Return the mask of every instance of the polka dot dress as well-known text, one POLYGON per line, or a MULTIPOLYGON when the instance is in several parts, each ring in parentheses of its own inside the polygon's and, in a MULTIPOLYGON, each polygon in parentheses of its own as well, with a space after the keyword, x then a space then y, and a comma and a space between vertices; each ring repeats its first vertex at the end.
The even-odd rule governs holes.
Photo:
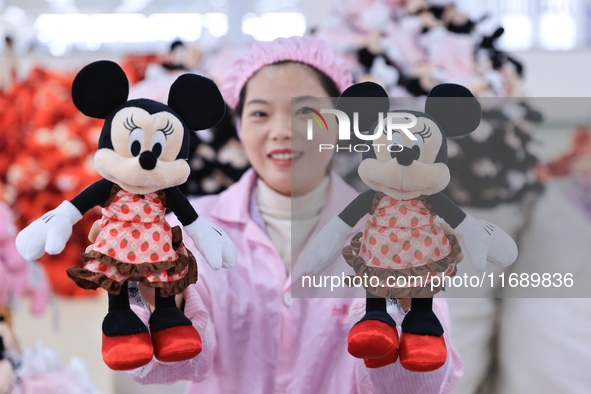
POLYGON ((360 257, 370 266, 397 269, 401 269, 424 265, 443 258, 449 254, 451 250, 450 244, 441 227, 420 200, 399 201, 385 195, 380 201, 374 212, 366 222, 362 240, 360 257))
POLYGON ((100 230, 92 251, 84 255, 85 265, 68 270, 69 276, 82 287, 87 288, 103 287, 108 290, 117 292, 119 287, 118 283, 129 280, 139 280, 148 285, 166 288, 168 284, 176 288, 174 293, 189 285, 187 276, 191 270, 192 283, 196 282, 196 266, 194 258, 185 248, 181 241, 181 231, 179 227, 171 228, 165 219, 164 193, 156 192, 143 195, 133 194, 120 188, 107 207, 102 208, 103 217, 100 224, 100 230))
POLYGON ((376 193, 370 213, 365 224, 364 231, 357 233, 343 250, 343 255, 347 263, 354 269, 357 276, 370 278, 369 284, 363 284, 364 288, 374 296, 388 298, 430 297, 443 289, 442 285, 430 287, 431 278, 435 276, 443 277, 455 275, 461 249, 455 235, 444 233, 443 229, 421 199, 401 201, 392 198, 382 193, 376 193))

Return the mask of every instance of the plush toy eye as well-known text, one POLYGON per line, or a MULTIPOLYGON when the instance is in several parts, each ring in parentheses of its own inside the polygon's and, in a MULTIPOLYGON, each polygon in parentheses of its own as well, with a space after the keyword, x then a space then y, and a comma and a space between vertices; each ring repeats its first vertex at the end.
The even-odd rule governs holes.
POLYGON ((160 130, 158 130, 155 134, 152 140, 151 146, 151 150, 154 155, 155 155, 157 159, 161 154, 166 144, 166 138, 164 132, 160 130))
POLYGON ((413 160, 418 161, 421 156, 423 149, 424 145, 424 141, 422 136, 415 133, 415 137, 417 137, 417 140, 411 140, 411 142, 409 148, 411 149, 413 156, 413 160))
POLYGON ((390 156, 392 159, 396 157, 398 153, 402 151, 403 148, 401 136, 399 132, 394 132, 393 131, 391 140, 389 141, 389 145, 388 149, 390 156))
POLYGON ((129 139, 129 150, 132 156, 136 157, 141 153, 142 145, 143 147, 144 137, 143 130, 139 128, 136 128, 131 131, 129 139))

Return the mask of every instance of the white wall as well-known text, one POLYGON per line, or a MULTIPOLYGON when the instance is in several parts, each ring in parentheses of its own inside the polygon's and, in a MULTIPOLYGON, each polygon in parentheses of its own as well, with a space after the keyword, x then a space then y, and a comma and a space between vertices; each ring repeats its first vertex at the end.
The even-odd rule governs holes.
POLYGON ((539 97, 591 97, 591 50, 582 50, 569 52, 522 52, 514 54, 517 59, 523 61, 525 69, 525 85, 528 96, 539 97))

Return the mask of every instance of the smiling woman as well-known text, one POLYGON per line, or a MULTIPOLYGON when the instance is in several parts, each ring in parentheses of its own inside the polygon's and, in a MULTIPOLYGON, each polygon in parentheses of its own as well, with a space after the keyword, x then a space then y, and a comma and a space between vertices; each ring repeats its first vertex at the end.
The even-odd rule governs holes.
MULTIPOLYGON (((238 249, 236 268, 213 274, 201 269, 199 281, 184 292, 185 313, 203 337, 203 352, 191 360, 177 363, 163 363, 153 360, 150 367, 129 373, 133 379, 142 383, 169 383, 179 380, 191 381, 186 393, 273 393, 280 392, 373 393, 410 392, 432 393, 451 392, 459 379, 461 364, 452 346, 448 344, 450 356, 444 366, 435 372, 414 374, 392 365, 371 370, 347 353, 347 333, 350 321, 356 321, 363 315, 364 299, 340 298, 292 298, 292 288, 303 274, 304 258, 311 236, 358 194, 334 172, 328 170, 332 152, 319 152, 319 143, 334 144, 337 139, 337 126, 334 116, 324 116, 326 123, 322 129, 307 113, 335 107, 332 97, 336 97, 350 85, 352 78, 345 62, 335 56, 329 44, 316 39, 293 37, 254 45, 231 68, 222 89, 227 105, 235 111, 239 135, 252 166, 239 181, 221 194, 192 199, 191 205, 226 232, 238 249), (314 122, 314 140, 307 139, 307 121, 314 122)), ((434 301, 434 310, 444 326, 449 325, 445 300, 434 301)), ((149 311, 135 307, 137 315, 147 321, 149 311)))
POLYGON ((337 138, 335 117, 327 117, 328 130, 318 134, 314 140, 307 140, 306 135, 306 119, 305 108, 319 109, 335 107, 328 93, 321 85, 318 76, 318 72, 309 66, 300 63, 290 62, 266 66, 259 71, 247 82, 244 108, 241 115, 242 138, 248 158, 259 175, 270 188, 284 195, 299 196, 306 194, 318 186, 327 175, 326 170, 333 154, 318 151, 318 143, 335 143, 337 138))

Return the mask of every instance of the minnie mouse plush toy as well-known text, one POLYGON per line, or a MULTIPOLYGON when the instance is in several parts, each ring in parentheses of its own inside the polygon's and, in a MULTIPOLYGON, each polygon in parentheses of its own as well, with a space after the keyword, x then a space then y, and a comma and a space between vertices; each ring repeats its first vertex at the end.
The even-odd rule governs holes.
MULTIPOLYGON (((348 333, 348 350, 353 356, 364 359, 367 367, 376 368, 396 362, 399 356, 403 367, 412 371, 434 371, 445 363, 447 355, 442 326, 432 310, 433 295, 442 290, 445 277, 455 275, 456 265, 461 259, 461 249, 455 235, 459 236, 475 268, 484 272, 487 259, 498 266, 508 266, 517 259, 517 245, 503 230, 488 222, 476 219, 466 214, 441 192, 449 183, 450 175, 447 165, 447 137, 468 135, 479 125, 481 112, 479 103, 466 87, 453 84, 441 84, 432 89, 426 101, 425 112, 409 111, 392 111, 409 120, 416 119, 416 123, 408 129, 414 138, 400 131, 391 132, 391 138, 385 133, 375 140, 359 166, 358 172, 362 180, 370 189, 360 195, 322 229, 309 248, 306 258, 306 272, 316 275, 332 264, 341 252, 358 276, 376 278, 365 287, 367 294, 366 314, 348 333), (395 322, 387 312, 385 298, 412 298, 410 310, 402 321, 400 340, 395 322), (350 245, 342 249, 351 229, 367 215, 364 230, 353 237, 350 245), (437 215, 447 223, 434 220, 437 215)), ((340 98, 336 107, 350 115, 358 111, 362 130, 376 130, 375 118, 389 114, 389 100, 383 88, 371 81, 349 87, 340 98), (371 98, 372 105, 351 101, 346 98, 371 98)))
POLYGON ((126 75, 118 65, 109 61, 98 61, 83 68, 73 80, 72 97, 77 108, 87 116, 105 120, 95 156, 95 167, 103 179, 91 185, 70 201, 65 201, 20 232, 17 238, 17 249, 26 260, 36 260, 45 253, 60 254, 72 232, 72 227, 90 209, 98 205, 103 208, 99 234, 91 251, 82 255, 86 265, 68 268, 68 276, 84 289, 103 288, 109 292, 109 310, 103 322, 103 338, 102 353, 105 363, 114 370, 134 369, 146 364, 155 356, 159 361, 170 362, 194 358, 202 349, 201 338, 189 319, 177 308, 174 295, 179 294, 198 279, 195 257, 183 246, 181 228, 171 228, 165 219, 166 207, 175 213, 198 249, 213 269, 232 267, 236 260, 236 249, 225 233, 199 216, 177 187, 186 181, 191 169, 187 163, 190 131, 211 128, 224 116, 225 107, 220 92, 211 80, 192 74, 180 75, 169 90, 168 105, 148 99, 127 100, 130 87, 126 75), (131 310, 128 299, 127 281, 137 281, 155 289, 155 309, 149 320, 150 331, 131 310))

